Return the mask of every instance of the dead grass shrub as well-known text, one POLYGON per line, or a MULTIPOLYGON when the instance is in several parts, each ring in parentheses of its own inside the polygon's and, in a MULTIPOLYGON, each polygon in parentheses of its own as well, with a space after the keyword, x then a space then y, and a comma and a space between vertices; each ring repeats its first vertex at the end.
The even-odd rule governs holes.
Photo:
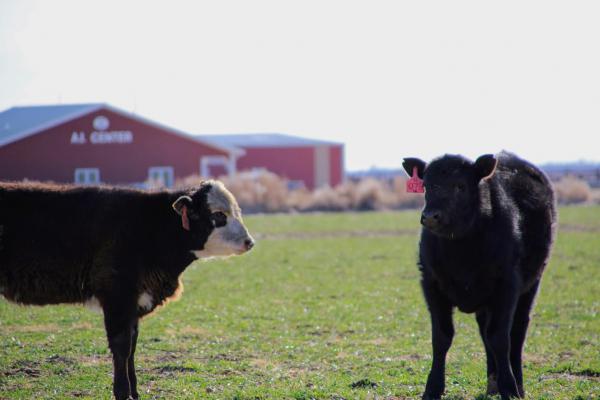
POLYGON ((353 209, 361 211, 380 210, 389 207, 393 201, 393 199, 390 192, 383 181, 372 178, 365 178, 356 183, 354 190, 353 209))
MULTIPOLYGON (((197 175, 193 175, 182 178, 176 179, 174 185, 174 189, 178 190, 190 188, 197 187, 204 181, 208 179, 197 175)), ((146 181, 146 183, 151 182, 153 181, 146 181)))
POLYGON ((600 204, 600 189, 592 189, 591 192, 590 201, 594 204, 600 204))
MULTIPOLYGON (((241 172, 232 177, 224 176, 219 178, 234 195, 245 213, 270 212, 284 212, 297 211, 301 212, 322 211, 363 211, 420 207, 423 203, 423 195, 405 193, 406 178, 398 177, 392 180, 380 180, 372 178, 365 178, 358 181, 347 181, 333 188, 327 186, 311 191, 305 188, 288 189, 288 181, 267 170, 241 172)), ((180 189, 199 186, 203 178, 196 175, 177 180, 175 184, 175 189, 180 189)))
POLYGON ((587 182, 584 181, 572 175, 569 175, 562 178, 557 182, 554 183, 554 189, 556 194, 557 200, 560 204, 573 204, 584 203, 590 201, 592 197, 592 192, 587 182))
POLYGON ((344 196, 340 196, 336 190, 327 186, 319 188, 313 191, 307 203, 300 208, 301 211, 344 211, 350 209, 350 202, 344 196))
POLYGON ((288 211, 287 199, 288 195, 287 182, 275 174, 267 171, 246 171, 238 174, 232 177, 226 176, 218 177, 232 193, 236 198, 241 207, 248 212, 277 212, 288 211))

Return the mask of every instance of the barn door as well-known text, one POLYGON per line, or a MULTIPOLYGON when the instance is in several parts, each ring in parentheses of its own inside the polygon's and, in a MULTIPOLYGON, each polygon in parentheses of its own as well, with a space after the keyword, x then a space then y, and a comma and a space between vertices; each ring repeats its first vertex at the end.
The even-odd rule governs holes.
POLYGON ((200 160, 200 175, 203 177, 216 177, 227 174, 231 176, 235 171, 235 159, 229 158, 225 156, 203 156, 200 160))
POLYGON ((318 188, 324 186, 330 185, 330 167, 329 146, 317 146, 314 150, 315 154, 314 169, 314 175, 315 187, 318 188))

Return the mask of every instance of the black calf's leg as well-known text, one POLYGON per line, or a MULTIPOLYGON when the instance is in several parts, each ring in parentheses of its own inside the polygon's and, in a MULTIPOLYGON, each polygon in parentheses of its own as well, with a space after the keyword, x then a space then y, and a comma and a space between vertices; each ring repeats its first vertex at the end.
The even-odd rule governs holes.
POLYGON ((446 355, 451 345, 454 334, 452 318, 452 306, 445 297, 439 291, 435 286, 424 283, 423 288, 426 300, 430 311, 432 326, 432 339, 433 355, 432 366, 427 381, 425 392, 422 398, 428 400, 440 399, 445 390, 445 367, 446 355))
POLYGON ((494 357, 496 364, 498 390, 501 396, 502 400, 508 400, 512 397, 520 397, 511 366, 510 359, 510 354, 511 340, 510 336, 513 318, 518 297, 518 291, 513 287, 500 287, 496 290, 498 294, 491 304, 489 310, 490 314, 489 323, 486 335, 490 349, 494 357))
POLYGON ((487 311, 479 311, 476 315, 476 319, 479 327, 479 331, 485 348, 486 353, 487 371, 487 377, 488 381, 487 386, 487 395, 494 395, 498 393, 497 377, 496 370, 496 365, 494 357, 488 342, 487 335, 488 319, 489 317, 487 311))
POLYGON ((531 289, 520 297, 515 313, 511 333, 511 348, 510 359, 512 368, 515 378, 520 396, 524 397, 525 393, 523 384, 522 363, 522 353, 526 336, 530 318, 529 318, 533 303, 539 287, 539 281, 537 281, 531 289))
POLYGON ((128 311, 128 307, 119 306, 107 304, 103 306, 104 312, 104 319, 107 335, 109 347, 113 356, 113 369, 114 373, 113 380, 113 394, 117 400, 126 400, 130 398, 131 390, 128 369, 128 359, 130 358, 132 349, 133 328, 136 318, 135 313, 128 311))
POLYGON ((132 341, 130 357, 129 357, 127 365, 128 365, 128 373, 129 381, 130 385, 131 395, 134 400, 136 400, 140 397, 137 391, 137 380, 135 370, 134 355, 136 348, 137 341, 139 329, 139 325, 137 321, 136 321, 133 327, 132 332, 132 341))

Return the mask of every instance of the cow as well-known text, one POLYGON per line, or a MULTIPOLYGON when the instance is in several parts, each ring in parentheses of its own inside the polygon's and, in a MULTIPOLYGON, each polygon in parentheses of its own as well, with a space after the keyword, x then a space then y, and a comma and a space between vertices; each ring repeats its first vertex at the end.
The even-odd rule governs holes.
POLYGON ((540 169, 513 154, 504 151, 496 155, 490 154, 482 155, 473 162, 459 155, 445 155, 428 163, 416 158, 404 158, 403 167, 410 176, 416 171, 425 188, 425 205, 421 215, 421 231, 418 262, 421 275, 421 285, 431 318, 433 359, 422 399, 440 399, 445 387, 445 359, 454 335, 452 314, 455 307, 466 313, 475 313, 487 358, 488 394, 500 394, 503 400, 513 397, 524 397, 522 365, 522 353, 534 300, 554 241, 557 219, 553 189, 549 180, 540 169))
POLYGON ((227 256, 245 253, 255 245, 243 222, 241 211, 234 197, 220 182, 210 180, 193 189, 173 192, 168 191, 148 192, 132 189, 109 187, 83 187, 35 183, 0 183, 0 293, 9 301, 21 304, 38 305, 65 303, 82 303, 99 307, 103 313, 105 329, 113 360, 113 395, 118 400, 139 398, 134 362, 139 320, 171 299, 177 298, 182 291, 181 274, 195 259, 227 256))

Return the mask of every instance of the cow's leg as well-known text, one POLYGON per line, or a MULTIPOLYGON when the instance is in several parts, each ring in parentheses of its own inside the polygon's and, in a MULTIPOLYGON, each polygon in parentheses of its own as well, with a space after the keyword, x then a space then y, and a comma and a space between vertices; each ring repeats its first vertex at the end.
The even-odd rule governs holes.
POLYGON ((422 398, 426 400, 440 399, 445 389, 445 367, 446 355, 451 345, 454 334, 454 329, 452 319, 452 306, 443 294, 432 284, 423 282, 423 289, 430 313, 432 328, 432 340, 433 356, 431 369, 427 381, 425 391, 422 398))
POLYGON ((132 332, 131 351, 130 356, 128 360, 128 374, 131 392, 131 394, 134 400, 136 400, 140 397, 137 391, 137 379, 135 371, 134 353, 135 353, 138 335, 139 329, 139 323, 136 321, 133 327, 132 332))
POLYGON ((511 365, 515 378, 520 396, 525 397, 523 382, 522 365, 522 354, 530 318, 530 314, 539 285, 539 281, 537 281, 532 288, 520 297, 515 313, 511 333, 511 351, 510 355, 511 365))
POLYGON ((110 299, 103 304, 104 318, 109 347, 113 356, 113 394, 117 400, 126 400, 130 398, 131 390, 129 375, 128 361, 131 355, 132 348, 133 328, 136 323, 137 317, 135 311, 135 299, 127 300, 119 298, 114 300, 110 299))
POLYGON ((481 310, 476 313, 476 318, 479 328, 480 335, 482 339, 485 349, 486 353, 487 371, 487 395, 494 395, 498 393, 497 378, 496 369, 496 365, 493 354, 489 345, 487 337, 487 330, 489 319, 489 314, 485 310, 481 310))
POLYGON ((519 393, 510 363, 511 331, 513 319, 517 302, 519 296, 518 291, 511 283, 516 282, 516 279, 510 282, 510 276, 504 284, 499 285, 489 308, 490 315, 488 328, 486 334, 487 339, 496 364, 498 390, 501 396, 502 400, 507 400, 513 397, 519 397, 519 393))

